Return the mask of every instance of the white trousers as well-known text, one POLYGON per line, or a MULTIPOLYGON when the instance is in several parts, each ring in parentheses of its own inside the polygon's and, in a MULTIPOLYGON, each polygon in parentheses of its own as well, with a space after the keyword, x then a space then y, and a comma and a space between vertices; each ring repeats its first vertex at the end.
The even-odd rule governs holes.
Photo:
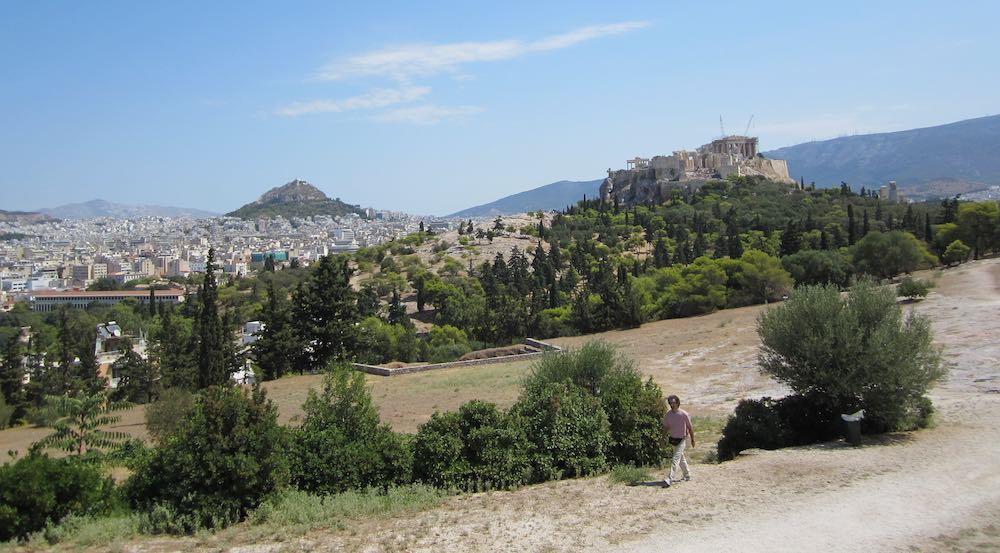
POLYGON ((673 446, 673 454, 671 468, 669 478, 674 481, 679 467, 684 477, 689 476, 689 467, 684 453, 686 448, 687 440, 683 439, 680 444, 673 446))

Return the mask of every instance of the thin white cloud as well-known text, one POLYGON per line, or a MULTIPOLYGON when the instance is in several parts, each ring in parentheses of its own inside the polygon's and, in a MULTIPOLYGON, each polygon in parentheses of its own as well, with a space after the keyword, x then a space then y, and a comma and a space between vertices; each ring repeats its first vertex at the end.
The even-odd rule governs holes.
POLYGON ((375 116, 374 120, 385 123, 399 123, 425 125, 435 124, 444 120, 453 120, 485 111, 483 107, 473 106, 441 106, 428 104, 424 105, 397 109, 388 111, 375 116))
POLYGON ((296 102, 278 108, 275 112, 278 116, 295 117, 307 114, 320 113, 335 113, 352 110, 365 109, 376 109, 417 100, 430 93, 430 87, 413 86, 397 89, 373 89, 360 95, 338 100, 319 100, 307 102, 296 102))
POLYGON ((323 67, 318 76, 321 80, 338 80, 354 76, 375 76, 386 77, 401 81, 448 72, 455 72, 463 64, 479 62, 507 60, 535 52, 563 49, 593 39, 630 32, 648 26, 648 22, 634 21, 614 24, 584 27, 563 34, 550 36, 530 43, 514 39, 486 42, 467 42, 447 44, 419 44, 387 49, 356 55, 323 67))

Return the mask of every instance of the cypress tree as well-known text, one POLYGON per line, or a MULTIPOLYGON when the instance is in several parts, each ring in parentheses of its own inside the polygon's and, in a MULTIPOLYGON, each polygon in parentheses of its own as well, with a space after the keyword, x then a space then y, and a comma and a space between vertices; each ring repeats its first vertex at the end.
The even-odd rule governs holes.
POLYGON ((150 318, 156 317, 157 313, 157 304, 155 296, 155 292, 153 288, 150 288, 148 302, 148 313, 150 318))
POLYGON ((20 420, 25 414, 26 403, 23 387, 24 368, 22 363, 23 353, 19 333, 12 333, 3 344, 4 348, 0 362, 0 392, 9 406, 14 408, 9 422, 13 423, 20 420))
POLYGON ((404 306, 401 301, 400 295, 398 290, 394 288, 392 294, 388 309, 387 318, 389 323, 395 325, 407 326, 410 322, 404 306))
POLYGON ((229 383, 230 369, 227 354, 231 349, 218 308, 218 295, 217 284, 214 272, 214 248, 209 248, 205 276, 198 295, 200 306, 198 317, 198 347, 197 351, 198 387, 203 389, 213 385, 225 385, 229 383))
POLYGON ((863 220, 862 237, 866 236, 869 233, 870 229, 869 216, 866 208, 863 213, 863 220))
POLYGON ((848 239, 849 245, 853 245, 858 239, 858 230, 854 212, 853 204, 848 204, 848 239))
POLYGON ((931 242, 933 239, 933 234, 931 225, 930 214, 925 212, 924 229, 924 238, 927 242, 931 242))

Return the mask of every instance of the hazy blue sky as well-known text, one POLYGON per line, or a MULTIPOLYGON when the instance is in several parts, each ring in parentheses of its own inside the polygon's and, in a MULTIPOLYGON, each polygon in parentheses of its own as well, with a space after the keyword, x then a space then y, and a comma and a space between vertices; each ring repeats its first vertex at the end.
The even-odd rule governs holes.
POLYGON ((558 180, 592 180, 632 158, 696 147, 718 136, 720 114, 729 133, 743 133, 750 115, 764 150, 809 140, 933 125, 997 113, 1000 91, 1000 2, 648 2, 504 2, 488 8, 479 3, 239 2, 60 2, 0 0, 0 209, 25 210, 99 198, 129 204, 148 203, 229 211, 294 178, 307 179, 330 196, 366 206, 425 214, 444 214, 558 180))

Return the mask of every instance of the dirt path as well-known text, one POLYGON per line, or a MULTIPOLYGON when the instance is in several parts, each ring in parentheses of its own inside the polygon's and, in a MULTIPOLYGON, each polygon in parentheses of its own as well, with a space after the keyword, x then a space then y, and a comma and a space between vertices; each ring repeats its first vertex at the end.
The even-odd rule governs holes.
MULTIPOLYGON (((837 443, 745 455, 730 463, 694 465, 694 480, 667 489, 613 484, 605 477, 548 483, 515 491, 457 496, 438 508, 417 515, 352 523, 348 531, 315 531, 295 540, 247 538, 237 528, 206 539, 161 539, 126 546, 130 551, 365 551, 477 552, 498 551, 994 551, 1000 549, 1000 371, 1000 259, 976 262, 944 273, 930 297, 912 308, 931 317, 951 371, 948 379, 932 391, 940 422, 936 428, 916 433, 867 438, 864 447, 853 448, 837 443)), ((709 360, 726 378, 698 385, 707 368, 699 363, 683 364, 684 355, 665 360, 642 341, 633 344, 644 372, 671 365, 658 375, 675 385, 690 386, 691 405, 711 411, 776 389, 755 370, 755 340, 742 331, 755 317, 757 308, 737 313, 719 313, 700 326, 722 329, 733 348, 722 348, 724 361, 709 360), (698 402, 697 389, 712 393, 698 402)), ((677 333, 650 337, 670 342, 685 334, 677 321, 648 326, 651 331, 673 329, 677 333)), ((706 335, 686 357, 710 355, 711 337, 706 335)), ((623 333, 621 341, 634 339, 623 333)))

